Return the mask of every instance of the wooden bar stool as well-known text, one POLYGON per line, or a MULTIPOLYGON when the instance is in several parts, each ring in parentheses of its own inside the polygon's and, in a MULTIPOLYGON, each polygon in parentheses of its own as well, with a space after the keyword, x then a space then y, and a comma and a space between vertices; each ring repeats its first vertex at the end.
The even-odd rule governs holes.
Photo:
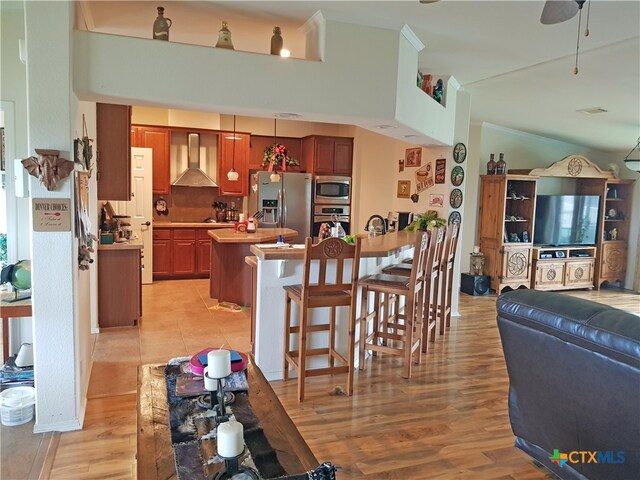
POLYGON ((362 289, 361 298, 359 357, 359 368, 363 371, 366 351, 392 354, 403 357, 403 378, 410 378, 412 363, 420 363, 421 326, 424 297, 422 293, 425 262, 429 236, 425 233, 417 236, 415 244, 416 258, 409 276, 390 275, 382 273, 363 278, 359 283, 362 289), (391 309, 388 298, 396 298, 394 312, 388 311, 382 305, 391 309), (374 294, 373 310, 369 312, 368 298, 370 293, 374 294), (405 297, 405 305, 402 314, 398 310, 400 297, 405 297), (368 328, 370 320, 373 324, 371 334, 368 328), (402 345, 396 346, 397 341, 402 345))
POLYGON ((430 342, 435 342, 435 338, 437 322, 438 304, 438 293, 440 269, 444 239, 446 227, 441 227, 432 229, 424 275, 424 302, 422 340, 422 352, 427 353, 427 337, 430 342))
POLYGON ((459 223, 449 224, 445 238, 443 252, 443 260, 440 265, 441 283, 440 298, 438 311, 439 319, 439 333, 443 336, 445 328, 450 328, 451 312, 451 303, 452 289, 454 265, 458 244, 459 223))
POLYGON ((327 238, 316 245, 312 245, 312 238, 306 237, 305 244, 303 284, 284 286, 285 294, 285 329, 284 380, 289 379, 289 366, 298 372, 298 400, 303 401, 304 397, 305 377, 347 373, 347 394, 352 395, 353 389, 356 307, 361 245, 360 238, 356 238, 355 245, 350 245, 340 238, 327 238), (341 306, 349 308, 348 321, 348 352, 346 358, 336 351, 336 308, 341 306), (309 324, 309 309, 326 307, 330 309, 328 323, 316 324, 309 324), (309 348, 311 333, 329 332, 328 348, 309 348), (327 355, 328 366, 323 368, 307 368, 307 357, 327 355), (296 327, 291 324, 291 301, 300 306, 300 322, 296 327), (344 263, 345 259, 352 259, 350 281, 344 282, 344 263), (312 262, 318 264, 318 274, 316 283, 311 283, 310 273, 312 262), (297 351, 291 347, 291 336, 297 334, 299 338, 297 351), (328 266, 335 270, 335 275, 328 275, 328 266))

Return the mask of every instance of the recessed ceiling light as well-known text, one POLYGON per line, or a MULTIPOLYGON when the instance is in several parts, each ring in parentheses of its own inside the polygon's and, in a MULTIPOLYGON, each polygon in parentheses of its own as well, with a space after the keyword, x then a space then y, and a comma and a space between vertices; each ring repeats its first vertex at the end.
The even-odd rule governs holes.
POLYGON ((384 125, 379 125, 375 126, 375 128, 380 129, 388 129, 397 128, 397 127, 393 125, 389 125, 383 124, 384 125))
POLYGON ((290 51, 288 49, 282 48, 280 52, 280 56, 285 58, 290 57, 290 51))
POLYGON ((273 115, 275 116, 273 117, 280 118, 298 118, 302 116, 300 114, 292 113, 277 113, 273 115))
POLYGON ((604 109, 601 107, 593 107, 589 108, 581 109, 577 110, 578 113, 583 113, 588 115, 604 113, 608 112, 608 110, 604 109))
POLYGON ((402 135, 403 138, 412 138, 417 137, 420 135, 414 134, 408 134, 406 135, 402 135))

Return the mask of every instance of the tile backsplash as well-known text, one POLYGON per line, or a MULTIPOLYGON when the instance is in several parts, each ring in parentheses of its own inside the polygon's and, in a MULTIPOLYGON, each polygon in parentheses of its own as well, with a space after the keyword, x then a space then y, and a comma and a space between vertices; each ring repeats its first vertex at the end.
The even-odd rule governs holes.
POLYGON ((168 215, 158 215, 154 207, 154 220, 158 221, 185 222, 201 222, 212 215, 212 204, 219 201, 227 203, 229 205, 234 202, 237 209, 242 212, 243 210, 243 197, 218 196, 218 189, 214 187, 182 187, 172 186, 170 194, 160 195, 153 194, 154 206, 157 199, 163 198, 167 203, 168 211, 168 215))

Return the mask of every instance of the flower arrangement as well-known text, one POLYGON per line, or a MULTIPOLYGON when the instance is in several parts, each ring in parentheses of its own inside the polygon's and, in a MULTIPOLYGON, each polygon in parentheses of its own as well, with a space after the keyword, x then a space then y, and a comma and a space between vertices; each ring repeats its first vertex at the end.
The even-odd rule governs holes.
POLYGON ((422 215, 418 215, 410 224, 405 227, 405 231, 406 230, 414 232, 418 231, 431 230, 435 227, 442 227, 447 225, 447 219, 439 218, 436 211, 429 211, 422 215))
POLYGON ((274 144, 265 148, 263 162, 262 160, 261 167, 273 172, 279 165, 282 171, 286 171, 287 166, 299 166, 299 161, 289 156, 287 148, 282 144, 274 144))

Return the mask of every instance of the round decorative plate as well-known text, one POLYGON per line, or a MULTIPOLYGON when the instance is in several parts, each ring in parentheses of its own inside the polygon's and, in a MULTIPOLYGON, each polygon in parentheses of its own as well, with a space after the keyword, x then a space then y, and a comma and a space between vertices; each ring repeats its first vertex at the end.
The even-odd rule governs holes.
POLYGON ((448 219, 448 223, 450 224, 459 223, 457 224, 461 223, 461 214, 457 211, 455 211, 451 213, 448 219))
POLYGON ((459 208, 462 204, 463 199, 463 195, 461 190, 456 188, 457 189, 452 190, 450 196, 450 206, 453 208, 459 208))
POLYGON ((453 185, 454 186, 458 187, 459 186, 463 183, 464 177, 464 169, 460 166, 458 165, 453 168, 451 172, 451 181, 453 185))
POLYGON ((467 152, 467 150, 465 144, 461 142, 459 142, 454 146, 453 153, 453 158, 456 163, 463 163, 466 158, 467 152))

